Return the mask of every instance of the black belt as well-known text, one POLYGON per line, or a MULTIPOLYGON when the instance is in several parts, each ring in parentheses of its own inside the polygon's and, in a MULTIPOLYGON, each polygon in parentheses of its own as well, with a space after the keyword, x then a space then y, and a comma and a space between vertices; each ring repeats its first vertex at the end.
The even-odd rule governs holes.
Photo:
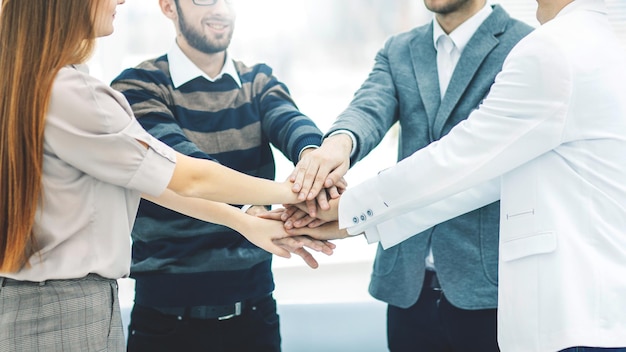
POLYGON ((226 320, 243 314, 245 310, 255 306, 262 301, 268 299, 273 299, 271 293, 262 297, 235 302, 233 304, 225 305, 210 305, 179 307, 149 307, 163 314, 186 318, 199 319, 209 319, 226 320))
POLYGON ((435 271, 431 270, 426 270, 424 280, 424 287, 437 291, 441 291, 442 289, 438 279, 435 271))

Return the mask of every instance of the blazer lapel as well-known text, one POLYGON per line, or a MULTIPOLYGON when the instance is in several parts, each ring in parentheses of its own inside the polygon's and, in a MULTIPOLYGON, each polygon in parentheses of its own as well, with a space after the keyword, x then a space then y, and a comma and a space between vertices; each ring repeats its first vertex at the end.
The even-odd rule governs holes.
POLYGON ((441 101, 439 89, 439 83, 436 61, 436 52, 433 42, 433 32, 432 25, 426 25, 423 31, 419 31, 411 41, 410 46, 410 53, 417 83, 419 93, 425 109, 428 120, 430 138, 432 138, 432 129, 441 101))
POLYGON ((478 29, 466 46, 458 62, 449 84, 447 92, 441 102, 441 105, 436 115, 432 133, 434 138, 439 140, 443 131, 445 124, 453 110, 466 90, 471 89, 470 84, 472 80, 477 74, 482 63, 492 50, 497 46, 499 42, 496 36, 502 32, 504 27, 500 20, 502 14, 496 6, 493 12, 478 29))

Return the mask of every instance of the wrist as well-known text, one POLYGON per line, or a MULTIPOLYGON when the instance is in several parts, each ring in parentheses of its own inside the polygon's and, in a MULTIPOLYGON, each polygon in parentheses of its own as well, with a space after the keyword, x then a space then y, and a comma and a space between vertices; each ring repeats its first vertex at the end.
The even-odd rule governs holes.
POLYGON ((304 148, 303 148, 299 154, 299 159, 297 160, 300 160, 307 154, 319 148, 319 146, 312 145, 304 148))
POLYGON ((345 155, 351 155, 352 151, 353 151, 355 142, 353 138, 345 131, 336 131, 323 140, 322 146, 329 145, 334 150, 338 150, 342 151, 345 155))

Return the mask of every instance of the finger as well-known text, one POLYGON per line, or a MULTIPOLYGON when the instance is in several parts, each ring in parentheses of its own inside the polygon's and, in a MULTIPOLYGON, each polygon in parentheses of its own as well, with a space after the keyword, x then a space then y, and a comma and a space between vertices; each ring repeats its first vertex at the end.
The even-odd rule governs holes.
MULTIPOLYGON (((315 242, 318 247, 320 248, 319 252, 321 252, 327 255, 332 255, 336 246, 330 242, 328 241, 317 240, 310 238, 311 241, 315 242)), ((308 236, 305 237, 309 238, 308 236)))
POLYGON ((341 177, 341 179, 337 182, 334 184, 340 191, 341 194, 341 191, 346 189, 348 187, 348 183, 346 179, 345 181, 345 177, 341 177))
POLYGON ((316 217, 317 215, 317 202, 314 200, 307 200, 305 203, 305 210, 303 210, 312 217, 316 217))
POLYGON ((310 228, 315 228, 320 226, 326 223, 327 222, 321 219, 315 218, 317 219, 315 219, 306 226, 310 228))
MULTIPOLYGON (((334 252, 334 248, 330 247, 331 246, 324 245, 321 250, 321 252, 329 256, 333 254, 334 252)), ((330 243, 329 241, 328 243, 330 243)))
POLYGON ((299 256, 304 260, 307 265, 313 269, 315 269, 319 267, 319 265, 316 259, 307 250, 303 248, 298 248, 294 253, 299 256))
POLYGON ((299 228, 308 226, 310 223, 316 220, 316 218, 314 218, 305 213, 305 216, 302 218, 298 220, 293 223, 293 227, 295 227, 299 228))
MULTIPOLYGON (((275 243, 281 247, 303 258, 303 259, 307 265, 314 269, 318 267, 318 263, 315 259, 303 246, 306 244, 311 248, 318 246, 318 247, 322 248, 324 244, 320 241, 314 241, 303 236, 297 236, 299 237, 285 238, 275 240, 275 243)), ((324 249, 325 254, 329 249, 324 249)))
POLYGON ((275 240, 274 241, 274 242, 287 250, 291 252, 294 252, 297 248, 301 248, 305 245, 302 239, 305 236, 293 236, 291 237, 287 237, 275 240))
POLYGON ((298 167, 296 166, 289 176, 288 179, 290 182, 295 183, 295 182, 297 178, 298 171, 298 167))
POLYGON ((280 257, 287 258, 287 259, 292 257, 289 251, 276 244, 271 241, 269 242, 267 246, 263 246, 265 247, 264 249, 269 252, 280 257))
POLYGON ((307 235, 315 239, 321 240, 325 240, 342 239, 348 236, 346 229, 339 230, 337 221, 333 221, 325 224, 319 227, 311 228, 310 227, 306 228, 292 229, 287 231, 290 235, 294 236, 301 235, 307 235))
POLYGON ((325 233, 326 232, 321 231, 319 227, 315 228, 305 227, 307 228, 294 228, 286 231, 291 235, 294 236, 308 236, 315 239, 320 240, 328 240, 333 239, 325 233))
POLYGON ((299 210, 296 206, 290 205, 284 205, 285 209, 282 214, 281 219, 284 223, 285 222, 295 213, 299 210))
POLYGON ((327 246, 333 250, 336 249, 337 245, 329 241, 324 240, 326 241, 323 241, 327 246))
POLYGON ((328 174, 324 183, 324 187, 328 188, 334 185, 339 186, 345 188, 347 187, 347 182, 343 179, 343 175, 345 175, 347 171, 347 168, 344 169, 342 165, 328 174))
POLYGON ((283 210, 281 209, 277 209, 275 210, 269 211, 256 214, 257 217, 265 219, 282 221, 283 210))
POLYGON ((296 208, 296 210, 288 220, 294 221, 294 222, 309 216, 309 214, 303 211, 296 208))
POLYGON ((298 200, 302 201, 306 200, 307 195, 312 191, 315 181, 318 176, 319 166, 317 165, 310 165, 304 170, 300 170, 296 182, 300 182, 300 190, 298 200))
MULTIPOLYGON (((328 192, 326 192, 330 198, 335 199, 341 196, 338 188, 337 186, 333 186, 325 190, 328 192)), ((320 207, 323 209, 324 209, 322 206, 318 198, 318 203, 320 203, 320 207)), ((328 206, 329 207, 324 210, 326 210, 330 208, 327 201, 326 200, 326 203, 328 206)))
POLYGON ((307 195, 305 199, 301 200, 312 200, 325 188, 324 185, 326 181, 327 177, 331 170, 330 168, 326 166, 326 163, 316 165, 315 172, 309 172, 305 177, 304 184, 301 193, 307 195))
POLYGON ((297 208, 294 208, 294 212, 293 213, 288 219, 284 221, 284 226, 287 230, 288 229, 295 227, 303 227, 301 226, 296 226, 296 223, 301 219, 308 216, 309 215, 305 212, 297 208))
POLYGON ((326 191, 323 191, 319 193, 317 197, 317 203, 322 210, 329 210, 330 208, 330 206, 328 202, 328 199, 326 191))
POLYGON ((297 236, 299 237, 295 237, 300 245, 307 247, 314 250, 318 252, 322 252, 326 253, 330 250, 332 255, 332 249, 323 241, 314 239, 308 236, 297 236))
POLYGON ((292 190, 297 193, 301 192, 303 184, 304 184, 307 173, 312 171, 310 171, 311 166, 308 158, 304 158, 297 163, 295 168, 289 178, 290 181, 293 182, 292 190))

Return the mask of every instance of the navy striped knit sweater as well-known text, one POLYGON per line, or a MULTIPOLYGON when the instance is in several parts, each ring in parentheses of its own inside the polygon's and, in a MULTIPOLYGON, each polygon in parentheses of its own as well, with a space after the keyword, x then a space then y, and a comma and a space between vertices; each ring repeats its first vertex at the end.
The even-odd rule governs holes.
MULTIPOLYGON (((251 175, 272 179, 275 175, 275 164, 270 143, 292 161, 297 161, 301 150, 308 145, 320 145, 322 133, 309 118, 301 114, 290 97, 287 87, 273 76, 271 68, 263 64, 248 67, 240 62, 234 61, 242 83, 241 89, 228 74, 213 83, 199 76, 175 89, 170 76, 167 56, 162 56, 121 73, 112 83, 112 87, 122 92, 129 101, 137 119, 146 130, 181 153, 200 158, 214 159, 226 166, 251 175)), ((132 233, 133 245, 131 276, 136 279, 135 303, 149 306, 219 305, 260 296, 274 291, 274 284, 271 269, 271 255, 247 241, 244 237, 229 228, 196 220, 142 200, 132 233)))

